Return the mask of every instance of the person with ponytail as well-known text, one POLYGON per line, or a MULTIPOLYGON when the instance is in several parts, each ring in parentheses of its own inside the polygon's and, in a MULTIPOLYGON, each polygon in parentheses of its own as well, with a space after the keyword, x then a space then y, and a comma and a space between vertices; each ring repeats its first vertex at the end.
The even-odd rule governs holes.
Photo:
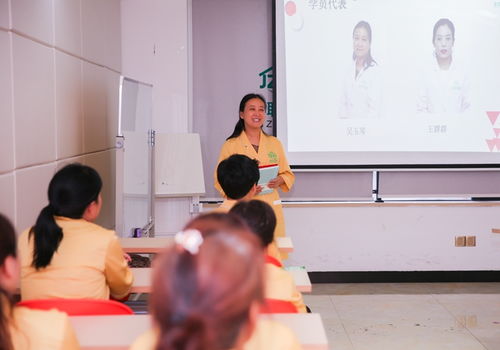
POLYGON ((339 114, 340 118, 379 118, 381 113, 382 88, 381 79, 378 65, 372 56, 371 50, 372 44, 372 30, 370 24, 365 21, 360 21, 355 26, 353 30, 353 42, 352 67, 346 71, 347 75, 343 78, 343 90, 340 100, 340 109, 339 114))
POLYGON ((76 350, 80 349, 76 336, 67 315, 56 310, 44 311, 14 306, 13 297, 19 282, 19 262, 17 258, 16 236, 13 226, 6 217, 0 214, 0 332, 0 349, 5 350, 43 349, 64 350, 76 350))
MULTIPOLYGON (((255 199, 261 200, 269 204, 275 212, 277 218, 277 222, 274 237, 285 237, 285 225, 282 206, 278 189, 287 192, 292 188, 295 178, 288 163, 285 152, 281 143, 276 137, 268 135, 262 131, 262 127, 265 121, 266 115, 266 100, 260 95, 251 93, 244 96, 241 101, 239 107, 239 117, 233 132, 224 143, 220 152, 217 164, 234 154, 242 154, 258 161, 260 167, 272 165, 278 165, 278 175, 266 185, 271 191, 267 193, 258 193, 263 189, 259 185, 255 199)), ((222 189, 215 172, 215 187, 225 199, 227 197, 222 189)), ((273 256, 280 258, 279 252, 274 248, 273 256)), ((287 254, 283 254, 281 257, 285 258, 287 254)))
POLYGON ((114 231, 106 229, 94 223, 99 215, 102 204, 101 192, 102 181, 99 175, 93 168, 76 163, 61 168, 53 177, 48 188, 48 205, 41 210, 34 226, 23 232, 19 238, 19 251, 21 262, 21 299, 73 298, 107 299, 111 297, 120 299, 128 295, 133 281, 133 275, 127 265, 127 260, 114 231))
POLYGON ((258 314, 263 301, 263 289, 264 257, 257 238, 238 217, 222 213, 211 213, 201 215, 191 221, 184 229, 175 236, 175 243, 167 248, 154 263, 153 282, 149 308, 153 319, 154 328, 140 336, 129 349, 134 350, 255 350, 259 349, 274 350, 293 350, 301 348, 291 330, 273 320, 258 320, 258 314))

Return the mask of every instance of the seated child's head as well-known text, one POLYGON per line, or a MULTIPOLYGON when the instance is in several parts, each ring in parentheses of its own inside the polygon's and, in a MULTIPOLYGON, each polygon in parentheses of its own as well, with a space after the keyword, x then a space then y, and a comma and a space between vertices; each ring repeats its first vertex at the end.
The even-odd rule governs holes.
POLYGON ((230 199, 237 200, 243 198, 253 190, 254 192, 260 176, 257 161, 241 154, 234 154, 219 163, 217 170, 217 179, 227 197, 230 199))
POLYGON ((53 255, 63 238, 62 230, 57 224, 55 220, 55 216, 60 216, 75 219, 84 219, 88 221, 94 221, 98 216, 101 208, 102 202, 100 194, 102 186, 102 181, 98 173, 91 167, 77 163, 72 163, 64 167, 57 171, 50 181, 48 189, 48 200, 49 204, 41 210, 35 224, 30 231, 30 238, 34 236, 34 246, 33 261, 32 265, 37 269, 43 268, 50 264, 53 255))
POLYGON ((263 257, 256 238, 240 220, 227 214, 212 213, 199 216, 190 222, 183 231, 177 234, 173 245, 168 247, 154 264, 153 290, 150 301, 150 308, 155 324, 159 329, 158 348, 195 349, 229 349, 238 348, 241 343, 247 340, 253 331, 258 311, 263 299, 263 257))
MULTIPOLYGON (((14 228, 9 220, 4 215, 0 214, 0 293, 0 299, 6 296, 8 300, 15 291, 19 278, 19 267, 17 257, 17 239, 14 228)), ((0 310, 1 313, 5 310, 0 310)), ((0 301, 0 308, 2 303, 0 301)))
POLYGON ((14 304, 14 294, 19 283, 20 268, 17 257, 17 239, 14 228, 8 219, 0 213, 0 312, 3 316, 0 316, 0 349, 14 349, 10 335, 9 318, 11 314, 11 309, 14 304))
POLYGON ((72 163, 64 167, 57 171, 49 183, 48 194, 49 205, 48 206, 54 215, 77 219, 81 218, 85 215, 85 211, 90 204, 100 201, 99 195, 102 188, 102 181, 96 170, 88 166, 77 163, 72 163))
POLYGON ((273 242, 274 236, 274 232, 276 225, 276 217, 274 212, 270 205, 260 200, 251 200, 249 201, 242 201, 237 203, 230 211, 230 213, 239 216, 260 239, 264 247, 266 247, 273 242))

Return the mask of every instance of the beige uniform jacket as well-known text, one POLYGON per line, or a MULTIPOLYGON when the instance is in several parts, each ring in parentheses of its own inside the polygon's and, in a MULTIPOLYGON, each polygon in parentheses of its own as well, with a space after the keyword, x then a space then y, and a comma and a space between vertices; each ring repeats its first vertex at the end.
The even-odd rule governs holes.
MULTIPOLYGON (((245 344, 243 348, 245 350, 300 350, 301 346, 293 332, 287 327, 278 322, 271 320, 259 320, 251 337, 245 344)), ((132 350, 154 350, 156 345, 157 334, 154 330, 150 330, 139 336, 129 349, 132 350)))
POLYGON ((56 223, 63 229, 63 238, 49 265, 39 270, 32 267, 34 238, 28 239, 29 229, 23 232, 19 238, 19 256, 21 264, 21 300, 52 298, 76 298, 109 299, 110 295, 118 299, 125 297, 129 293, 133 280, 133 275, 127 264, 117 236, 114 231, 106 229, 100 226, 82 219, 71 219, 63 217, 56 217, 56 223))
POLYGON ((221 205, 213 210, 213 212, 223 213, 227 213, 231 210, 233 206, 237 204, 238 202, 237 200, 233 200, 229 199, 226 198, 221 205))
POLYGON ((9 323, 12 342, 15 350, 76 350, 80 349, 77 338, 66 314, 55 310, 44 311, 40 310, 34 310, 23 307, 15 307, 13 311, 13 317, 9 323))
POLYGON ((268 257, 266 258, 265 271, 265 298, 275 299, 289 301, 293 303, 299 312, 305 313, 308 312, 304 303, 302 294, 298 291, 292 276, 285 270, 284 270, 279 262, 272 262, 272 258, 268 257))

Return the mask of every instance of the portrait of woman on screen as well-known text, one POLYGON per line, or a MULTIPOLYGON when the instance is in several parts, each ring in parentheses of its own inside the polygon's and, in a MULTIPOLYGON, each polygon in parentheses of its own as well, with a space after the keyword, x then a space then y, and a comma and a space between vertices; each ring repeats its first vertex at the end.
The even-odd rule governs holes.
POLYGON ((425 113, 451 115, 463 113, 469 109, 471 104, 469 95, 470 85, 469 80, 464 70, 454 57, 453 52, 455 41, 455 27, 452 21, 446 18, 441 18, 435 24, 433 30, 432 42, 434 49, 432 62, 430 66, 422 72, 418 98, 417 99, 417 113, 425 113))
POLYGON ((343 80, 340 101, 340 107, 339 114, 340 118, 376 118, 380 117, 380 113, 382 89, 379 65, 373 57, 371 52, 372 44, 372 30, 370 24, 365 21, 360 21, 355 26, 353 30, 353 43, 352 64, 343 80))

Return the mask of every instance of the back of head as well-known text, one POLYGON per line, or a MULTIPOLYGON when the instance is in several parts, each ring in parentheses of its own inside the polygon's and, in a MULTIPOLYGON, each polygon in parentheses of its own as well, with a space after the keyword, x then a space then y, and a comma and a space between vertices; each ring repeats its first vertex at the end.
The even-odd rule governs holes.
POLYGON ((9 256, 17 257, 17 239, 14 228, 10 221, 2 214, 0 214, 0 266, 4 264, 5 259, 9 256))
POLYGON ((224 350, 233 348, 244 328, 248 323, 252 306, 263 300, 263 264, 262 253, 255 238, 241 221, 227 214, 207 214, 196 218, 188 224, 183 232, 176 236, 176 244, 167 248, 158 260, 155 269, 150 307, 154 320, 160 331, 157 349, 195 350, 214 349, 224 350))
POLYGON ((226 195, 230 199, 237 200, 242 198, 249 193, 253 186, 257 184, 260 177, 258 165, 257 161, 241 154, 234 154, 220 162, 217 168, 217 179, 226 195))
MULTIPOLYGON (((3 269, 6 260, 9 256, 16 257, 17 253, 16 240, 17 239, 14 228, 8 219, 4 215, 0 214, 0 269, 3 269)), ((2 287, 2 283, 0 283, 0 349, 9 350, 13 348, 10 338, 9 327, 7 317, 10 313, 3 308, 11 307, 13 302, 10 293, 2 287), (3 302, 8 300, 8 303, 3 302)))
POLYGON ((48 193, 49 204, 53 209, 55 215, 76 219, 81 218, 86 208, 89 204, 97 199, 102 187, 102 181, 99 175, 93 168, 78 163, 74 163, 66 166, 59 170, 53 177, 49 184, 48 193))
POLYGON ((242 201, 233 206, 229 213, 237 215, 242 218, 249 227, 253 233, 259 237, 262 243, 262 246, 266 247, 273 242, 274 236, 274 232, 276 225, 276 217, 274 212, 270 205, 260 200, 253 200, 249 201, 242 201))
POLYGON ((65 166, 54 175, 49 184, 48 193, 49 204, 40 212, 35 225, 31 228, 30 235, 34 236, 35 244, 33 264, 37 269, 47 266, 50 262, 54 253, 62 239, 62 229, 55 223, 54 216, 62 216, 75 219, 81 218, 89 204, 97 200, 102 187, 102 182, 98 173, 91 167, 76 163, 65 166))

